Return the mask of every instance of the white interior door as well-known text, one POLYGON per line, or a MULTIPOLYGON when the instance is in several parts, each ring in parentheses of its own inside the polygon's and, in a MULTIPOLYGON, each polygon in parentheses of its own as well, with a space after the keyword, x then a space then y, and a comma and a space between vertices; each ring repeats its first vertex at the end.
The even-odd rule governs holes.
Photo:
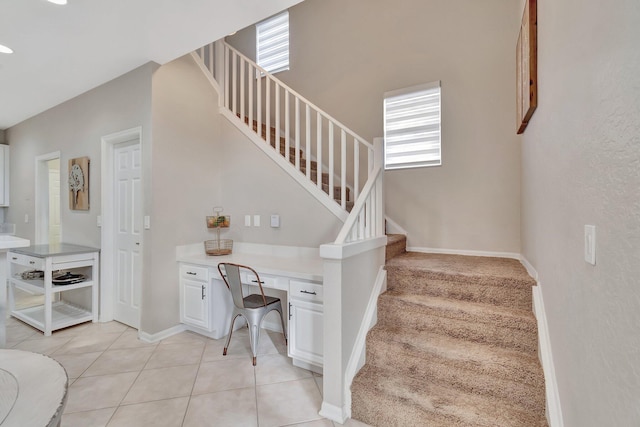
POLYGON ((114 319, 137 329, 139 328, 142 272, 142 230, 143 224, 142 207, 143 209, 141 178, 141 149, 139 139, 121 143, 115 146, 114 157, 114 190, 115 248, 114 265, 115 269, 114 280, 114 319))

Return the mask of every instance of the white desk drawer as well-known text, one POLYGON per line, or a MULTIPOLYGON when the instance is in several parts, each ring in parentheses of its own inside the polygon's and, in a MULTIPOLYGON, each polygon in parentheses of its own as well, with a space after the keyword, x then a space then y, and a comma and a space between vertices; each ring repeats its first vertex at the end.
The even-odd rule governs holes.
MULTIPOLYGON (((260 275, 260 279, 264 288, 268 288, 277 289, 277 279, 274 277, 264 275, 260 275)), ((243 273, 243 277, 241 277, 242 282, 251 285, 258 286, 258 282, 257 278, 254 274, 250 273, 243 273)))
POLYGON ((9 262, 15 263, 24 266, 34 269, 40 270, 44 270, 45 266, 45 262, 43 258, 32 257, 27 255, 13 253, 9 253, 9 262))
POLYGON ((290 286, 289 297, 308 301, 323 302, 323 285, 316 283, 305 282, 294 280, 290 280, 290 286))
POLYGON ((189 279, 194 280, 205 281, 205 282, 209 280, 209 272, 207 268, 198 266, 182 264, 180 266, 180 277, 189 279))

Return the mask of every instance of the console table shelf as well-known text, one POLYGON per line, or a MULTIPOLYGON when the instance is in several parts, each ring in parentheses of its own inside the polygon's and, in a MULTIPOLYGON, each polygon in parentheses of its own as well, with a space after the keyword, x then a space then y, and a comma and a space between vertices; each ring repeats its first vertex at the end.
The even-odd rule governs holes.
POLYGON ((82 246, 67 244, 58 245, 39 245, 11 250, 8 254, 9 270, 9 309, 12 316, 44 332, 45 336, 50 336, 52 331, 89 321, 98 321, 99 250, 82 246), (35 307, 21 308, 16 308, 15 295, 16 288, 32 294, 44 295, 44 303, 35 307), (91 293, 91 308, 86 308, 70 302, 63 299, 63 293, 80 289, 87 288, 91 293), (52 283, 53 273, 59 271, 65 271, 84 274, 86 279, 82 282, 65 285, 56 285, 52 283), (22 279, 22 273, 33 269, 43 271, 45 277, 38 279, 22 279))

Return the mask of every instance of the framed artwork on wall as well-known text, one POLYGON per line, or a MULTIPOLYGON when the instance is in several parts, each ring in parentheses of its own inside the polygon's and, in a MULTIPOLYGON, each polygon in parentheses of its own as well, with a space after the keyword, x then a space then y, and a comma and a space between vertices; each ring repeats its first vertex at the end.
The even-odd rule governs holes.
POLYGON ((81 158, 70 159, 69 162, 68 176, 69 192, 69 208, 72 210, 89 210, 89 168, 90 162, 89 157, 79 157, 81 158))
POLYGON ((523 133, 537 106, 537 0, 526 0, 526 2, 517 43, 516 52, 516 91, 517 131, 518 135, 523 133))

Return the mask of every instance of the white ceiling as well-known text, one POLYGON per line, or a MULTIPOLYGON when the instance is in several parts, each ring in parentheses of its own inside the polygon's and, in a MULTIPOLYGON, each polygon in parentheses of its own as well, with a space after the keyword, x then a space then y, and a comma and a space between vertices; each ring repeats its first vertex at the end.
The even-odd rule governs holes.
POLYGON ((163 64, 302 1, 296 0, 69 0, 66 6, 55 5, 45 0, 0 0, 0 44, 13 48, 14 54, 0 54, 0 129, 5 129, 127 72, 150 61, 163 64))

